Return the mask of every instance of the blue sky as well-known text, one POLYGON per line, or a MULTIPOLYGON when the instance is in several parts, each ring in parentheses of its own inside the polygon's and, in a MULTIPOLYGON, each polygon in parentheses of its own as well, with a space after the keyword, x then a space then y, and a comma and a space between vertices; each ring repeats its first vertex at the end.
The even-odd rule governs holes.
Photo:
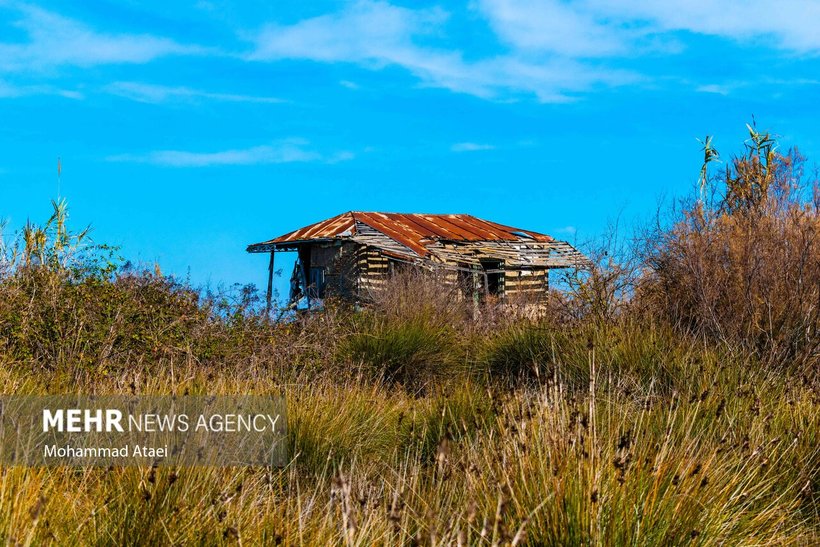
POLYGON ((266 258, 244 253, 245 246, 348 210, 445 213, 464 212, 575 241, 601 235, 610 220, 649 217, 660 200, 692 191, 701 162, 697 138, 711 133, 724 157, 739 150, 753 113, 760 127, 776 131, 783 146, 798 145, 811 158, 818 158, 820 67, 820 2, 729 0, 723 2, 632 0, 484 0, 449 2, 96 1, 35 4, 0 0, 0 218, 8 219, 7 235, 27 220, 44 220, 57 190, 56 161, 62 157, 61 195, 68 199, 74 226, 93 225, 95 240, 121 246, 124 256, 191 278, 196 284, 265 283, 266 258))

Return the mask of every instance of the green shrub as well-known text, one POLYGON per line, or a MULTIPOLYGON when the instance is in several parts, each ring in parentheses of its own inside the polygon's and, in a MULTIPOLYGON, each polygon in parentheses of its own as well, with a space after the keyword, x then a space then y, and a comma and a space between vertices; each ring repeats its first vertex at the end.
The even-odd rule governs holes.
POLYGON ((480 366, 485 369, 491 378, 509 383, 541 381, 558 378, 567 384, 572 386, 583 385, 588 382, 588 368, 585 344, 579 355, 575 342, 565 333, 561 333, 549 327, 530 323, 514 323, 489 336, 485 342, 478 359, 480 366))

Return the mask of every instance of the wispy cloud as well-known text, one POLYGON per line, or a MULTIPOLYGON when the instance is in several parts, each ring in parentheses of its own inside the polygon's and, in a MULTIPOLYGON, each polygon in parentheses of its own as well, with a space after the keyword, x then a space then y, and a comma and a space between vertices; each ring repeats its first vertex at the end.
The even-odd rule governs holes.
POLYGON ((570 225, 568 225, 563 227, 557 228, 552 233, 561 234, 565 234, 571 236, 575 236, 577 232, 577 227, 570 225))
POLYGON ((494 145, 477 143, 469 142, 459 142, 461 143, 456 143, 451 146, 451 151, 456 152, 464 152, 481 151, 492 150, 496 148, 494 145))
POLYGON ((16 85, 0 80, 0 98, 18 98, 36 95, 55 95, 70 99, 77 100, 83 99, 84 95, 79 91, 64 89, 50 85, 16 85))
MULTIPOLYGON (((629 52, 633 54, 646 36, 673 38, 670 33, 682 31, 743 41, 767 42, 778 47, 804 53, 820 51, 820 36, 815 29, 820 18, 820 3, 801 0, 783 0, 774 7, 771 2, 763 0, 725 0, 717 10, 711 0, 581 0, 574 2, 555 0, 478 0, 477 5, 501 40, 519 49, 544 51, 576 57, 608 57, 629 52)), ((663 43, 649 41, 644 45, 657 47, 663 43)))
POLYGON ((740 93, 745 90, 754 89, 755 93, 780 93, 785 88, 798 88, 804 86, 816 86, 820 85, 820 80, 809 78, 774 78, 766 76, 752 80, 732 80, 720 83, 714 83, 699 85, 694 90, 698 92, 714 94, 726 96, 740 93))
POLYGON ((731 91, 733 86, 726 84, 704 84, 706 85, 701 85, 696 88, 697 92, 714 94, 727 96, 731 91))
POLYGON ((167 86, 136 82, 115 82, 103 88, 105 92, 140 102, 156 104, 172 101, 210 100, 228 102, 273 103, 281 103, 286 101, 278 98, 262 96, 213 92, 181 86, 167 86))
POLYGON ((628 39, 621 30, 608 25, 597 17, 594 11, 575 4, 552 0, 480 0, 478 4, 479 10, 483 13, 498 36, 506 43, 519 50, 530 51, 547 51, 569 57, 588 57, 609 56, 624 52, 628 46, 628 39))
POLYGON ((740 41, 756 40, 756 45, 767 42, 781 48, 803 53, 815 53, 820 51, 820 35, 817 31, 817 22, 820 18, 820 3, 803 0, 782 0, 776 4, 763 0, 724 0, 720 5, 720 9, 715 9, 715 3, 708 0, 684 0, 660 2, 656 0, 621 0, 614 2, 607 0, 587 0, 580 3, 582 9, 592 10, 601 17, 608 18, 613 26, 640 22, 651 27, 655 32, 684 31, 727 38, 740 41))
POLYGON ((497 97, 503 92, 535 94, 540 100, 553 102, 571 100, 567 93, 585 90, 597 84, 615 85, 634 80, 636 76, 623 70, 605 69, 584 65, 570 58, 533 58, 512 54, 467 61, 458 49, 418 45, 421 39, 444 33, 449 14, 440 9, 410 9, 372 0, 361 0, 336 13, 304 20, 291 25, 267 25, 255 37, 255 48, 247 59, 258 61, 273 61, 285 59, 303 59, 321 62, 345 62, 376 70, 389 66, 401 66, 428 86, 439 87, 487 98, 497 97))
MULTIPOLYGON (((179 37, 101 29, 40 7, 0 0, 0 10, 11 15, 12 28, 0 38, 0 76, 29 79, 24 85, 0 85, 0 97, 16 97, 28 94, 53 93, 75 98, 79 95, 52 80, 62 67, 87 67, 116 64, 143 64, 169 56, 218 55, 239 61, 272 62, 286 59, 353 64, 371 71, 401 66, 424 87, 435 87, 495 100, 515 100, 532 95, 542 102, 569 102, 597 89, 650 81, 652 69, 634 60, 645 54, 676 55, 692 44, 692 34, 709 35, 756 46, 772 46, 805 55, 820 54, 820 35, 815 28, 820 16, 820 3, 801 0, 783 0, 774 8, 762 0, 726 0, 718 11, 708 0, 577 0, 471 0, 471 18, 459 20, 441 7, 401 7, 384 0, 351 0, 336 11, 288 24, 269 23, 239 34, 251 44, 246 53, 188 43, 179 37), (477 25, 487 25, 496 38, 485 41, 482 53, 467 50, 459 40, 465 25, 477 25), (647 75, 629 67, 646 67, 647 75)), ((171 86, 120 80, 106 87, 104 91, 145 103, 200 100, 267 103, 279 102, 279 98, 199 89, 200 84, 171 86)), ((714 82, 695 82, 693 88, 706 93, 727 93, 729 88, 714 82)), ((342 78, 339 85, 356 90, 357 83, 342 78)))
POLYGON ((204 51, 200 47, 181 44, 171 39, 147 34, 119 34, 99 32, 79 22, 38 7, 14 3, 14 7, 19 17, 15 24, 26 36, 27 40, 18 42, 0 42, 0 72, 29 72, 33 70, 45 70, 66 65, 85 67, 104 64, 127 63, 144 63, 166 55, 198 53, 204 51))
MULTIPOLYGON (((375 0, 356 0, 339 11, 285 25, 269 24, 253 36, 254 50, 246 58, 256 61, 298 59, 329 63, 351 63, 373 71, 396 65, 412 73, 424 86, 439 87, 484 98, 507 99, 523 94, 535 95, 542 102, 569 102, 594 89, 643 82, 651 77, 623 68, 635 54, 673 55, 681 53, 687 46, 679 31, 720 37, 731 40, 767 42, 799 52, 820 52, 820 33, 816 33, 814 21, 820 20, 820 6, 795 0, 785 0, 775 9, 761 0, 727 0, 718 11, 706 0, 659 2, 652 0, 582 0, 570 3, 560 0, 476 0, 470 5, 488 23, 498 39, 501 51, 481 57, 468 57, 447 41, 451 15, 439 8, 406 8, 375 0)), ((726 90, 706 82, 699 91, 722 92, 726 90)))
POLYGON ((308 58, 319 61, 349 61, 382 65, 395 63, 413 65, 423 64, 418 57, 417 47, 411 43, 415 35, 427 34, 446 20, 446 15, 441 9, 422 9, 416 10, 394 6, 384 2, 366 0, 355 2, 343 11, 304 20, 293 25, 285 26, 271 24, 264 27, 255 39, 256 50, 250 55, 250 59, 263 60, 287 58, 308 58))
POLYGON ((353 159, 354 153, 344 151, 331 154, 323 154, 308 147, 309 143, 301 139, 289 139, 270 145, 264 145, 243 149, 236 149, 212 152, 200 152, 176 150, 159 150, 140 155, 128 154, 109 156, 106 160, 116 162, 129 162, 146 163, 160 166, 180 168, 187 167, 206 167, 232 165, 247 165, 276 164, 306 162, 315 162, 334 163, 353 159))

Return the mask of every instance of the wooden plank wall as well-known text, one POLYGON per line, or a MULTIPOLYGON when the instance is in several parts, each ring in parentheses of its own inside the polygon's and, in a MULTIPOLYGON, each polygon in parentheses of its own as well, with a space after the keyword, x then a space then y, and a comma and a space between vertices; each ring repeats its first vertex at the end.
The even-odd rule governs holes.
POLYGON ((359 296, 366 299, 369 293, 383 289, 387 283, 388 271, 388 258, 375 249, 370 247, 360 246, 355 250, 355 255, 357 275, 357 287, 359 296))
POLYGON ((546 293, 548 289, 548 270, 544 269, 536 270, 508 270, 505 271, 505 293, 509 295, 520 295, 535 296, 546 293))
MULTIPOLYGON (((329 285, 337 285, 336 292, 348 295, 355 293, 360 298, 367 299, 371 294, 384 288, 388 281, 390 259, 375 248, 350 242, 341 246, 325 247, 320 252, 317 248, 313 254, 318 265, 326 265, 329 285), (346 284, 343 279, 350 280, 346 284)), ((504 272, 503 287, 503 294, 536 298, 547 293, 548 288, 548 269, 517 269, 509 265, 503 265, 504 272)), ((459 283, 459 272, 454 269, 446 269, 443 273, 444 282, 452 285, 459 283)), ((464 268, 464 264, 444 262, 445 267, 464 268)))

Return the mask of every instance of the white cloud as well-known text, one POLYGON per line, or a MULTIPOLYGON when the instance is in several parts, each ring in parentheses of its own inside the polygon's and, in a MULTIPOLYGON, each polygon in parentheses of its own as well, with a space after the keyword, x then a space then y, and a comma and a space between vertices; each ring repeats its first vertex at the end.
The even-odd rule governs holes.
POLYGON ((704 93, 716 94, 725 96, 729 94, 731 90, 732 86, 724 84, 707 84, 696 87, 696 91, 704 93))
MULTIPOLYGON (((477 5, 501 40, 519 50, 542 51, 575 57, 606 57, 628 53, 634 54, 642 39, 648 36, 671 38, 669 32, 684 31, 742 41, 763 40, 781 48, 803 53, 820 51, 820 34, 816 30, 820 15, 820 2, 804 0, 783 0, 775 4, 765 0, 724 0, 717 9, 714 0, 579 0, 571 3, 558 0, 477 0, 477 5)), ((649 42, 650 49, 665 49, 664 43, 649 42)))
POLYGON ((625 51, 628 45, 626 38, 620 30, 607 25, 605 21, 600 21, 597 15, 591 10, 580 8, 576 5, 554 0, 479 0, 478 5, 480 9, 487 18, 496 34, 506 43, 519 50, 532 51, 546 51, 571 57, 608 56, 625 51))
MULTIPOLYGON (((820 17, 820 2, 788 0, 774 4, 760 0, 725 0, 717 10, 712 0, 580 0, 572 2, 557 0, 475 0, 474 7, 484 16, 499 39, 511 51, 503 60, 505 77, 523 89, 532 89, 542 101, 559 101, 576 91, 585 91, 597 84, 616 85, 643 79, 634 74, 610 70, 614 64, 650 53, 657 55, 681 54, 689 42, 681 32, 714 36, 752 46, 773 46, 798 53, 820 53, 820 34, 815 29, 820 17), (509 69, 512 64, 519 68, 514 73, 509 69)), ((738 85, 694 84, 698 92, 728 94, 738 85)))
POLYGON ((259 60, 290 58, 306 58, 319 61, 349 61, 380 65, 396 63, 424 64, 418 57, 418 48, 411 43, 415 35, 424 34, 444 21, 447 16, 439 9, 415 10, 394 6, 387 3, 367 0, 355 2, 347 9, 339 13, 311 18, 290 26, 269 25, 263 28, 255 40, 257 48, 249 58, 259 60))
POLYGON ((264 145, 243 149, 237 149, 213 152, 198 152, 175 150, 162 150, 150 152, 143 155, 124 154, 107 157, 107 161, 145 163, 169 167, 206 167, 230 165, 251 165, 293 163, 300 162, 314 162, 335 163, 352 159, 354 154, 344 151, 329 155, 324 155, 314 150, 307 148, 308 143, 301 139, 290 139, 271 145, 264 145))
POLYGON ((456 152, 462 152, 483 151, 496 149, 494 145, 477 143, 469 142, 463 142, 459 143, 456 143, 451 146, 451 151, 456 152))
POLYGON ((754 87, 757 93, 772 93, 775 89, 779 93, 784 88, 793 88, 803 86, 816 86, 820 85, 820 80, 808 78, 780 78, 762 77, 754 80, 734 80, 721 83, 704 84, 696 87, 695 91, 703 93, 708 93, 726 96, 742 90, 754 87))
POLYGON ((718 36, 743 41, 768 38, 781 48, 803 53, 820 51, 820 35, 817 31, 817 23, 820 19, 820 3, 809 0, 784 0, 774 3, 763 0, 725 0, 718 5, 713 0, 685 0, 669 1, 647 0, 586 0, 582 6, 615 21, 644 21, 653 26, 658 32, 682 30, 701 34, 718 36))
POLYGON ((165 55, 200 53, 201 48, 179 44, 171 39, 144 34, 115 34, 98 32, 76 21, 37 7, 14 4, 21 15, 15 25, 24 31, 28 39, 24 42, 0 42, 0 71, 9 72, 39 70, 45 70, 65 65, 85 67, 103 64, 124 63, 144 63, 165 55))
POLYGON ((577 232, 577 227, 570 225, 569 225, 553 230, 553 233, 562 234, 566 234, 570 236, 574 236, 577 232))
MULTIPOLYGON (((287 24, 267 24, 251 35, 252 49, 248 54, 235 53, 236 58, 260 62, 290 59, 329 63, 349 63, 371 70, 401 66, 421 84, 490 99, 513 100, 531 95, 543 102, 572 101, 595 89, 640 82, 648 78, 628 69, 632 58, 651 52, 657 55, 677 55, 690 41, 690 33, 715 36, 747 44, 775 46, 798 54, 820 53, 820 36, 815 27, 820 18, 820 1, 783 0, 775 5, 761 0, 725 0, 717 10, 713 0, 576 0, 471 0, 475 14, 484 18, 498 40, 496 53, 479 54, 454 41, 456 25, 476 25, 475 17, 455 22, 443 8, 404 8, 382 0, 354 0, 335 12, 287 24)), ((215 48, 206 48, 151 34, 104 31, 38 7, 0 0, 0 9, 12 13, 18 32, 5 32, 0 40, 0 75, 54 78, 55 69, 66 66, 85 67, 109 64, 138 64, 173 55, 225 55, 215 48)), ((279 98, 214 92, 185 86, 165 86, 129 81, 112 83, 105 91, 138 101, 153 103, 202 100, 275 103, 279 98)), ((79 92, 39 85, 15 85, 0 82, 0 98, 45 93, 81 98, 79 92)), ((726 93, 735 89, 727 85, 695 81, 691 87, 706 93, 726 93)), ((356 90, 357 83, 341 79, 339 85, 356 90)), ((199 8, 208 10, 213 4, 203 1, 199 8)))
POLYGON ((17 98, 35 95, 55 95, 70 99, 79 100, 83 99, 84 95, 79 91, 64 89, 49 85, 16 85, 0 80, 0 98, 17 98))
POLYGON ((448 17, 441 9, 410 9, 372 0, 359 0, 340 12, 304 20, 288 26, 270 25, 263 28, 255 37, 255 49, 247 58, 258 61, 272 61, 284 59, 300 59, 321 62, 345 62, 376 70, 389 66, 402 66, 428 86, 439 87, 487 98, 497 97, 504 92, 535 94, 541 101, 557 102, 571 100, 570 93, 584 91, 598 84, 615 85, 635 80, 636 76, 626 71, 587 66, 568 57, 534 58, 516 52, 467 62, 459 50, 433 47, 417 43, 422 39, 443 34, 448 17))
POLYGON ((201 99, 228 102, 276 103, 283 103, 282 99, 272 97, 236 94, 217 93, 182 86, 176 87, 134 82, 115 82, 103 88, 106 92, 136 101, 154 104, 177 100, 186 101, 201 99))
POLYGON ((2 81, 0 81, 0 98, 14 98, 22 96, 26 94, 24 89, 18 86, 15 86, 2 81))
POLYGON ((342 151, 333 154, 325 158, 325 163, 338 163, 352 160, 355 158, 355 154, 351 152, 347 151, 342 151))
POLYGON ((268 61, 286 59, 299 59, 323 62, 345 62, 354 63, 373 69, 379 69, 391 65, 402 66, 424 81, 460 90, 469 84, 465 81, 472 76, 462 61, 460 53, 420 47, 413 42, 416 37, 427 34, 436 29, 446 20, 446 14, 439 9, 415 10, 399 7, 383 2, 364 0, 354 3, 343 12, 307 19, 290 26, 268 25, 254 38, 256 48, 248 58, 257 61, 268 61))
POLYGON ((82 100, 86 97, 84 94, 78 91, 60 89, 55 90, 55 94, 67 98, 75 100, 82 100))

